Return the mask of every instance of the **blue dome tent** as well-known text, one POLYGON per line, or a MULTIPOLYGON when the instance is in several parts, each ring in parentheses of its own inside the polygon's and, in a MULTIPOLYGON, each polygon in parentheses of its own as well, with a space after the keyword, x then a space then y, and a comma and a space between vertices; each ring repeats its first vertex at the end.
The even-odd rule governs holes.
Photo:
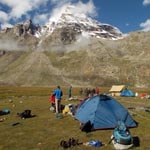
POLYGON ((90 122, 92 126, 92 129, 90 130, 105 129, 111 129, 116 127, 118 123, 118 121, 123 121, 127 127, 136 127, 136 123, 132 118, 126 109, 116 100, 113 97, 105 95, 99 95, 89 98, 81 103, 78 108, 75 114, 75 118, 81 122, 83 124, 89 123, 90 122))
POLYGON ((122 91, 120 96, 129 97, 134 97, 135 95, 135 93, 128 89, 126 89, 122 91))

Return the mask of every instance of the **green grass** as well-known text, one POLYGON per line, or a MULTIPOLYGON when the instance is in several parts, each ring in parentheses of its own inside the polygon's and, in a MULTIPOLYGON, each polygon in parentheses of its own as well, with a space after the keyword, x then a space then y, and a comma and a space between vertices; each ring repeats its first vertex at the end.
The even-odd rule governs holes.
MULTIPOLYGON (((80 131, 79 126, 79 122, 69 115, 66 115, 61 119, 56 118, 54 113, 50 112, 49 107, 50 106, 49 99, 49 95, 53 88, 47 87, 0 87, 0 110, 6 109, 10 109, 11 113, 4 116, 0 116, 0 118, 6 118, 6 120, 0 123, 0 130, 1 128, 0 137, 0 150, 52 150, 61 150, 59 144, 62 139, 67 141, 71 136, 79 140, 79 142, 87 142, 91 140, 99 140, 108 145, 99 148, 105 150, 109 150, 113 149, 113 144, 107 144, 109 141, 113 130, 98 130, 88 135, 80 131), (22 112, 26 109, 31 109, 33 114, 37 116, 32 118, 26 119, 22 119, 17 116, 17 112, 22 112), (15 126, 10 125, 15 122, 21 123, 15 126), (9 101, 12 100, 12 102, 9 101)), ((140 147, 136 147, 132 149, 139 150, 146 150, 150 149, 149 141, 150 137, 149 127, 150 121, 150 113, 143 110, 132 110, 131 113, 133 117, 139 124, 139 127, 130 129, 133 136, 138 136, 140 139, 140 147)), ((132 98, 128 98, 116 97, 117 100, 127 108, 130 107, 134 107, 138 108, 143 107, 150 107, 150 99, 132 98)), ((74 103, 79 103, 79 101, 67 101, 66 87, 62 87, 64 94, 62 102, 63 104, 74 103)), ((80 145, 69 149, 78 150, 93 150, 97 148, 80 145)), ((79 89, 73 87, 73 95, 78 97, 79 89)), ((107 92, 109 88, 101 88, 101 93, 107 92)), ((146 92, 147 91, 142 89, 138 91, 146 92)))

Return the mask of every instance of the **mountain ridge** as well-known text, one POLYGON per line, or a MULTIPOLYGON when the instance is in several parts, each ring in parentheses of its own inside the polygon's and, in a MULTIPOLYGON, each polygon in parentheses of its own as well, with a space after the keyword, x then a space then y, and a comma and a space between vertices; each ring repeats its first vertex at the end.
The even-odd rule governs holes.
MULTIPOLYGON (((89 86, 110 86, 114 84, 125 84, 132 87, 149 87, 150 65, 150 48, 149 44, 150 38, 150 32, 145 32, 139 31, 131 33, 127 35, 119 34, 115 40, 110 36, 109 38, 107 31, 105 37, 89 36, 89 33, 96 28, 92 28, 87 34, 87 26, 74 24, 65 24, 59 28, 55 28, 51 33, 46 31, 49 29, 46 27, 35 26, 30 19, 25 22, 26 23, 16 25, 12 28, 4 30, 0 32, 0 85, 27 86, 53 86, 58 85, 89 86)), ((105 29, 111 30, 111 27, 115 30, 116 27, 102 25, 105 29)), ((118 32, 114 34, 118 34, 118 32)))

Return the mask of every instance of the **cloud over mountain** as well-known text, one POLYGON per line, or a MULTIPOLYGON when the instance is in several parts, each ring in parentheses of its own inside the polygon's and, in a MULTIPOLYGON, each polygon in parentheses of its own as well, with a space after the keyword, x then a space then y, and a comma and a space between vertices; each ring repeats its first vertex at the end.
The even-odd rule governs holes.
POLYGON ((150 0, 136 1, 131 1, 127 0, 126 2, 122 2, 108 1, 110 2, 98 0, 100 1, 94 0, 41 0, 22 0, 24 1, 18 0, 0 0, 0 29, 2 28, 3 29, 7 27, 11 27, 15 24, 19 22, 23 22, 28 19, 32 19, 32 21, 36 24, 45 25, 50 19, 50 17, 57 19, 61 11, 67 7, 67 5, 73 5, 77 6, 76 12, 81 13, 87 15, 96 19, 100 22, 111 24, 119 28, 124 33, 130 32, 138 30, 141 30, 140 24, 148 19, 150 19, 148 13, 149 15, 150 11, 149 13, 150 0), (130 3, 130 5, 128 6, 124 4, 126 3, 130 3), (128 25, 130 26, 126 26, 126 23, 130 24, 128 25), (123 12, 126 11, 126 13, 123 12), (134 17, 137 16, 139 17, 134 17))
POLYGON ((144 0, 143 3, 143 5, 150 5, 150 0, 144 0))
POLYGON ((90 0, 86 3, 81 2, 81 1, 74 3, 73 0, 60 0, 62 1, 54 0, 27 0, 23 1, 17 0, 1 0, 0 4, 1 8, 0 15, 0 23, 2 28, 9 27, 10 27, 14 24, 24 19, 25 20, 31 18, 32 18, 33 21, 38 24, 45 25, 48 20, 49 20, 50 16, 57 19, 57 18, 63 9, 69 5, 73 3, 77 6, 78 9, 76 11, 79 13, 83 13, 87 15, 96 15, 96 8, 92 0, 90 0))
POLYGON ((143 31, 150 31, 150 19, 147 19, 146 21, 140 24, 140 27, 143 28, 143 31))
MULTIPOLYGON (((41 86, 41 84, 45 86, 50 83, 54 86, 58 82, 63 85, 72 84, 85 86, 90 85, 109 86, 113 84, 122 84, 126 83, 130 86, 145 87, 149 87, 149 76, 150 72, 149 57, 149 44, 150 32, 134 32, 130 33, 126 36, 116 27, 112 25, 102 23, 88 16, 96 15, 96 9, 91 0, 86 3, 79 2, 72 5, 67 1, 62 1, 64 5, 62 7, 58 7, 58 1, 54 0, 53 5, 55 6, 51 15, 52 16, 59 12, 58 16, 48 20, 46 19, 50 17, 46 10, 41 12, 48 15, 43 15, 38 11, 34 21, 39 20, 47 20, 47 24, 44 26, 38 26, 29 19, 24 22, 20 22, 12 27, 4 30, 0 30, 0 84, 5 85, 26 85, 41 86)), ((141 28, 149 30, 149 19, 146 23, 141 24, 141 28)), ((6 14, 1 12, 5 23, 9 18, 5 19, 6 14)))

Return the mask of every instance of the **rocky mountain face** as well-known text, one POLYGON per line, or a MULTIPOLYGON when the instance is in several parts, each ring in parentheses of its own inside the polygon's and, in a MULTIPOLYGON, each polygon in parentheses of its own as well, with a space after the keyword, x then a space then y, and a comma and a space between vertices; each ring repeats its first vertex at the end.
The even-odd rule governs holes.
MULTIPOLYGON (((19 23, 17 24, 12 28, 8 28, 2 31, 1 32, 1 39, 7 42, 14 41, 11 43, 15 43, 16 47, 20 46, 21 44, 21 49, 28 49, 33 50, 37 49, 48 50, 49 48, 50 47, 54 49, 59 49, 60 45, 64 45, 73 44, 77 42, 82 38, 86 38, 87 39, 92 37, 97 38, 109 39, 116 40, 123 38, 123 35, 119 29, 110 25, 106 24, 103 24, 82 14, 74 14, 70 11, 73 9, 75 10, 76 9, 72 6, 66 8, 66 9, 57 20, 50 20, 46 25, 42 27, 40 25, 36 25, 31 21, 33 20, 28 20, 23 23, 19 23)), ((6 45, 4 48, 8 49, 6 45)))
POLYGON ((57 32, 57 29, 62 29, 62 35, 61 33, 62 40, 63 42, 67 41, 70 42, 75 40, 75 36, 81 34, 84 36, 84 33, 88 34, 85 36, 90 36, 98 38, 117 39, 121 38, 122 36, 122 34, 118 28, 117 30, 117 28, 107 24, 103 24, 95 20, 88 17, 83 14, 77 14, 79 13, 72 14, 71 10, 74 9, 74 10, 76 9, 72 6, 68 6, 65 11, 61 14, 60 18, 56 20, 50 20, 49 23, 47 23, 44 33, 46 33, 49 35, 54 32, 57 32), (68 31, 72 30, 71 31, 71 32, 68 31))
POLYGON ((149 87, 150 85, 149 79, 150 75, 150 47, 149 43, 150 39, 150 32, 138 32, 131 33, 125 36, 117 28, 110 25, 99 23, 96 21, 83 15, 73 15, 70 11, 69 7, 60 17, 58 20, 51 20, 46 26, 42 27, 33 24, 31 20, 29 20, 24 23, 20 23, 11 28, 0 31, 0 85, 38 86, 51 86, 60 85, 64 86, 68 85, 79 86, 110 86, 114 84, 124 84, 133 87, 149 87))
POLYGON ((81 37, 83 38, 87 38, 91 37, 109 39, 116 40, 121 38, 124 36, 123 35, 118 28, 117 30, 117 28, 107 24, 103 24, 95 20, 88 17, 83 14, 79 14, 77 13, 73 14, 71 11, 72 9, 74 10, 76 9, 72 6, 68 6, 66 9, 57 20, 50 20, 46 25, 44 29, 43 27, 40 34, 40 38, 42 35, 42 41, 40 44, 41 47, 45 49, 47 49, 47 45, 50 46, 56 47, 61 44, 66 45, 74 43, 80 39, 81 37))

